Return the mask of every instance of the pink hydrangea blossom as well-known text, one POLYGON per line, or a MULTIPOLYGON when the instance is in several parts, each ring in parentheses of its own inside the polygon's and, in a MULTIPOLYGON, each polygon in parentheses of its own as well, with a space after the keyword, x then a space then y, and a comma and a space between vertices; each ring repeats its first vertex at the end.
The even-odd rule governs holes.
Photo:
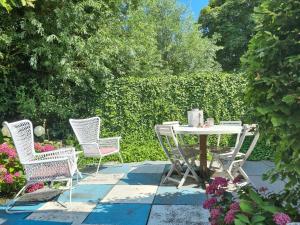
POLYGON ((55 147, 53 145, 47 144, 44 146, 43 147, 43 152, 51 151, 55 149, 55 147))
POLYGON ((40 182, 41 183, 36 183, 28 186, 26 190, 27 193, 30 193, 35 191, 44 187, 44 184, 40 182))
POLYGON ((228 183, 228 180, 225 178, 221 177, 217 177, 213 180, 212 184, 218 187, 218 186, 223 187, 227 187, 228 183))
POLYGON ((12 174, 8 173, 5 174, 3 179, 5 183, 10 184, 12 184, 14 180, 13 181, 13 177, 12 174))
POLYGON ((218 208, 214 208, 216 209, 211 209, 210 214, 211 219, 213 220, 217 220, 221 214, 221 210, 218 208))
POLYGON ((235 214, 236 210, 234 210, 230 209, 226 214, 224 220, 225 224, 232 224, 234 222, 235 214))
POLYGON ((213 185, 215 184, 211 184, 207 186, 206 189, 206 193, 209 194, 214 194, 217 189, 217 186, 213 185))
POLYGON ((215 192, 215 194, 218 196, 222 196, 220 195, 224 194, 225 191, 224 188, 218 188, 215 192))
POLYGON ((0 145, 0 153, 2 153, 6 154, 9 158, 16 158, 17 154, 15 150, 16 149, 14 149, 10 147, 9 146, 7 143, 4 143, 0 145))
POLYGON ((203 208, 207 209, 211 209, 213 205, 217 203, 217 199, 215 198, 212 198, 205 200, 203 204, 203 208))
POLYGON ((238 202, 234 202, 230 205, 230 209, 233 210, 239 211, 240 209, 239 203, 238 202))
POLYGON ((16 177, 20 177, 20 172, 15 172, 14 176, 16 177))
POLYGON ((273 221, 278 225, 286 225, 286 224, 291 222, 291 219, 287 214, 279 212, 277 214, 276 212, 273 216, 273 221))
POLYGON ((45 144, 44 146, 39 143, 34 143, 34 147, 36 151, 41 152, 46 152, 50 151, 55 150, 55 147, 53 145, 49 144, 45 144))

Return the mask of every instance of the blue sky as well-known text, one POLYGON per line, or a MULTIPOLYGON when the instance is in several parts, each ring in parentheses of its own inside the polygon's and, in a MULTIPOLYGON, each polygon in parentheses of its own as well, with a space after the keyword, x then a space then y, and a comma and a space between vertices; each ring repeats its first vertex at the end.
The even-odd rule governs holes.
POLYGON ((194 15, 194 17, 197 21, 199 15, 200 9, 201 9, 206 6, 208 5, 208 0, 178 0, 179 2, 184 4, 191 8, 192 11, 194 15))

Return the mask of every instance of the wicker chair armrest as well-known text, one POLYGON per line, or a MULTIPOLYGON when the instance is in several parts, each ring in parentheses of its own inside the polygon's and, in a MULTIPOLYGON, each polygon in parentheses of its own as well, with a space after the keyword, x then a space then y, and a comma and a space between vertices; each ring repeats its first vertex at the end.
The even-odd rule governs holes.
POLYGON ((98 144, 100 148, 103 147, 115 147, 119 148, 120 142, 121 137, 111 137, 107 138, 101 138, 98 140, 98 144))
POLYGON ((71 147, 69 148, 62 148, 55 150, 47 152, 40 153, 36 153, 35 155, 35 159, 38 160, 44 160, 48 159, 50 160, 64 158, 69 158, 73 160, 75 160, 76 156, 75 148, 71 147))
POLYGON ((52 159, 38 160, 26 162, 22 163, 24 164, 24 166, 30 165, 43 164, 44 164, 63 161, 67 161, 70 159, 66 157, 62 157, 64 158, 54 159, 52 159))

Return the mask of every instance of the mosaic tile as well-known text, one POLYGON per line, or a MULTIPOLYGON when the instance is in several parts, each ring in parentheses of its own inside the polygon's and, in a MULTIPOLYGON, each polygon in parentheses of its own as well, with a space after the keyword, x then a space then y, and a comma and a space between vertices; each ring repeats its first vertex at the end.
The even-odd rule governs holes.
POLYGON ((87 218, 84 222, 84 224, 95 224, 116 225, 146 225, 149 214, 151 208, 151 204, 99 204, 87 218))
POLYGON ((101 202, 116 203, 147 203, 151 204, 153 201, 156 192, 158 187, 153 185, 116 185, 105 197, 101 202))
POLYGON ((96 207, 96 203, 83 202, 77 203, 79 202, 69 203, 65 203, 66 208, 56 202, 48 202, 42 207, 37 211, 33 213, 25 219, 30 220, 55 221, 56 222, 69 222, 73 224, 71 225, 77 225, 81 224, 91 211, 96 207))
POLYGON ((24 220, 19 220, 11 219, 13 220, 8 220, 1 224, 4 225, 71 225, 71 223, 67 223, 63 222, 64 223, 59 222, 43 221, 24 220))
POLYGON ((153 205, 151 211, 150 216, 148 221, 148 225, 200 225, 209 224, 208 222, 209 214, 208 210, 202 209, 199 208, 199 206, 187 205, 153 205))
POLYGON ((92 175, 85 178, 79 181, 79 184, 114 184, 118 183, 120 179, 125 175, 121 173, 119 174, 103 174, 97 173, 99 174, 92 174, 92 175))
POLYGON ((161 180, 162 174, 158 173, 133 173, 131 172, 127 174, 118 182, 118 185, 159 185, 161 180))
MULTIPOLYGON (((97 202, 101 199, 110 191, 113 186, 114 185, 92 184, 77 184, 72 191, 72 202, 92 202, 96 203, 97 202)), ((66 191, 58 197, 58 201, 63 202, 69 202, 69 191, 66 191)))
POLYGON ((153 173, 151 174, 159 173, 159 174, 163 173, 165 168, 165 164, 154 164, 146 163, 148 164, 143 164, 134 169, 131 170, 130 173, 144 173, 142 174, 153 173))
POLYGON ((202 205, 202 204, 206 198, 206 196, 205 191, 199 188, 181 188, 177 189, 176 187, 162 186, 160 186, 157 191, 153 204, 164 205, 202 205))

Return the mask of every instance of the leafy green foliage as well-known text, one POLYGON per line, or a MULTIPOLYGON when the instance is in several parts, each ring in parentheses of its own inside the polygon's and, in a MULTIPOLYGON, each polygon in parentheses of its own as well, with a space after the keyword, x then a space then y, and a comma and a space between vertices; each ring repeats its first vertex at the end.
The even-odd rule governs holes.
MULTIPOLYGON (((163 159, 164 155, 158 144, 154 131, 154 126, 165 121, 172 121, 177 120, 184 124, 187 124, 187 111, 193 108, 199 108, 203 109, 205 113, 205 117, 211 117, 215 118, 216 123, 222 120, 241 120, 245 123, 253 123, 246 113, 246 107, 243 102, 244 89, 246 85, 245 79, 242 74, 213 73, 207 73, 191 74, 184 76, 140 78, 134 77, 123 78, 106 82, 104 87, 98 89, 104 92, 99 92, 96 113, 102 119, 101 130, 104 136, 115 135, 122 135, 123 150, 126 161, 135 161, 163 159)), ((264 145, 263 138, 261 143, 254 151, 255 154, 253 159, 267 159, 266 155, 271 156, 273 152, 264 145)), ((225 145, 228 142, 228 138, 221 138, 225 145)), ((216 138, 212 137, 208 140, 212 143, 216 141, 216 138)))
POLYGON ((201 24, 204 35, 210 37, 214 35, 220 35, 217 44, 225 47, 217 53, 217 59, 221 64, 223 69, 227 71, 236 70, 240 68, 240 57, 244 54, 247 49, 248 43, 254 32, 254 22, 251 16, 255 7, 262 1, 260 0, 210 0, 208 6, 202 9, 198 21, 201 24))
POLYGON ((25 117, 40 124, 46 118, 48 127, 53 129, 52 137, 63 138, 69 131, 64 131, 64 127, 68 127, 68 118, 91 115, 94 111, 95 103, 102 91, 103 83, 107 80, 130 76, 142 77, 157 76, 168 76, 181 73, 218 70, 220 66, 215 61, 215 55, 218 48, 211 39, 203 38, 190 17, 186 16, 184 8, 177 6, 175 0, 169 1, 144 0, 138 2, 134 1, 126 3, 118 0, 112 1, 75 1, 57 0, 49 1, 41 0, 36 2, 35 8, 19 8, 12 11, 9 15, 3 10, 0 17, 0 97, 0 121, 7 120, 14 120, 25 117))
POLYGON ((2 7, 6 9, 7 12, 9 12, 15 7, 25 6, 34 7, 34 4, 35 0, 16 0, 18 1, 12 0, 0 0, 0 10, 2 10, 2 7))
POLYGON ((270 178, 274 181, 278 178, 288 181, 284 192, 281 197, 287 204, 292 209, 299 206, 300 192, 299 186, 300 180, 300 85, 299 73, 300 57, 299 32, 299 12, 300 2, 292 0, 285 1, 281 0, 276 1, 264 0, 262 4, 257 8, 255 13, 256 29, 256 35, 251 39, 248 51, 243 60, 249 79, 248 97, 249 101, 253 105, 263 133, 267 135, 268 141, 276 151, 275 156, 276 170, 272 173, 270 178))

